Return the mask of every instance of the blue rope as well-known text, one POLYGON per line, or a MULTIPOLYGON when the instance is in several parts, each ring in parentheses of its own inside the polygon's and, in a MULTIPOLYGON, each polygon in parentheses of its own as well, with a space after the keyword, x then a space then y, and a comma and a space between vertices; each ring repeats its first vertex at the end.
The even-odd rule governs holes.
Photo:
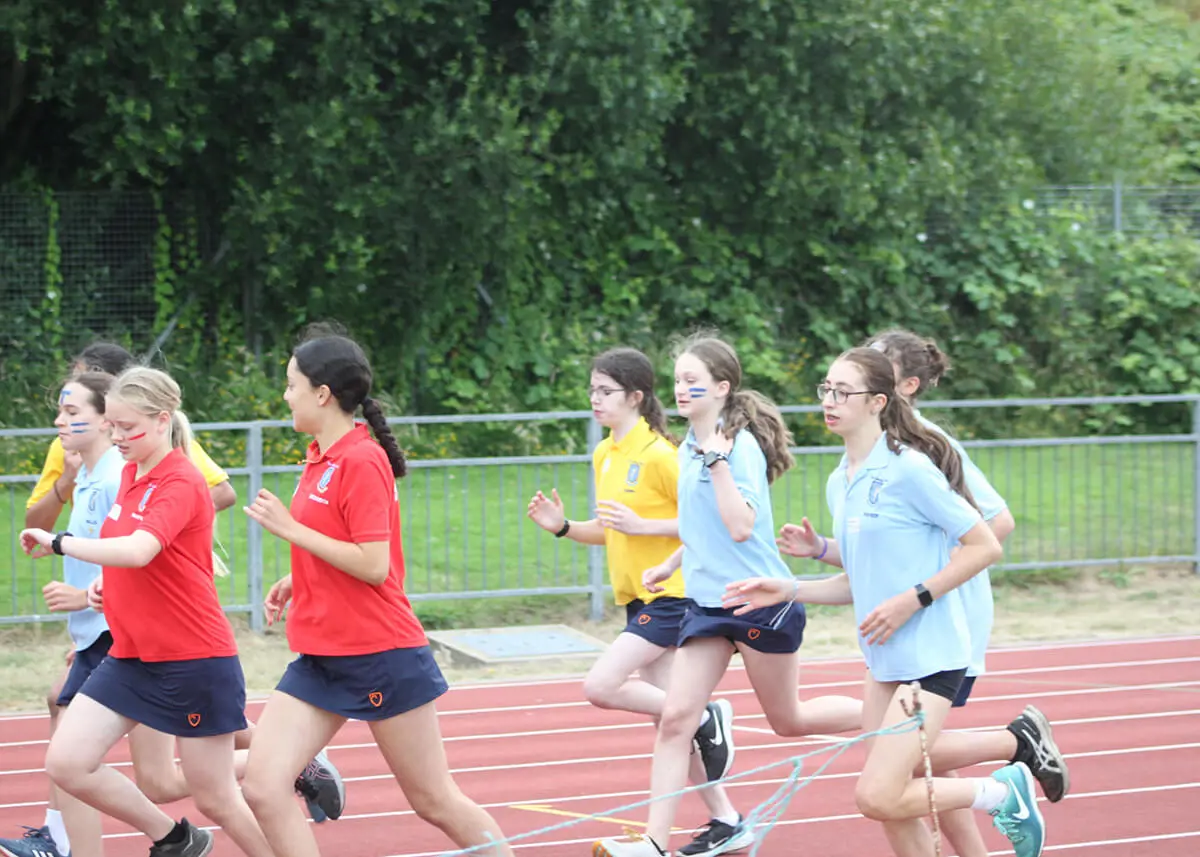
POLYGON ((760 774, 771 769, 790 764, 792 770, 772 795, 749 812, 745 817, 743 825, 749 828, 762 828, 762 835, 756 838, 749 857, 756 857, 762 843, 786 811, 793 797, 852 747, 874 737, 907 733, 918 729, 924 722, 924 713, 919 711, 911 717, 893 726, 867 733, 780 761, 767 764, 714 782, 691 786, 661 797, 639 801, 512 836, 498 841, 490 837, 487 843, 456 851, 444 852, 439 857, 460 857, 493 848, 498 844, 508 844, 545 835, 606 816, 612 816, 649 805, 655 801, 678 797, 717 785, 723 785, 760 774), (805 760, 828 752, 829 757, 808 776, 801 778, 805 760))

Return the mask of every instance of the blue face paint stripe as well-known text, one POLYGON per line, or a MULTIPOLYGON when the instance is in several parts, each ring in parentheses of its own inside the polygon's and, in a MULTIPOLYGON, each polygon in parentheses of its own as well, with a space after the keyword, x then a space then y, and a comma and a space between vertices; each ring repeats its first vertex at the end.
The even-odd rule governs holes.
POLYGON ((688 390, 689 396, 694 399, 697 398, 702 398, 707 392, 707 387, 689 387, 688 390))

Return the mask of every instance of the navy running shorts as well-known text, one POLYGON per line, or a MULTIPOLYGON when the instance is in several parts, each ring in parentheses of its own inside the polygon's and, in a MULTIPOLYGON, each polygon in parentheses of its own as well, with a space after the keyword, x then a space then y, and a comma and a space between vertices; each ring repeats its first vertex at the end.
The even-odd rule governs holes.
POLYGON ((973 689, 977 676, 965 676, 953 701, 952 706, 956 708, 965 707, 973 689))
POLYGON ((639 599, 626 604, 627 625, 622 631, 639 637, 658 647, 667 648, 674 648, 678 641, 681 624, 691 602, 689 598, 659 597, 647 604, 639 599))
POLYGON ((289 665, 275 689, 320 709, 351 719, 370 721, 384 720, 417 708, 433 701, 449 689, 428 645, 414 648, 400 648, 372 654, 341 656, 298 655, 289 665))
POLYGON ((161 732, 183 738, 216 736, 236 732, 246 728, 244 712, 246 699, 244 675, 237 655, 183 661, 145 662, 138 659, 107 656, 91 674, 79 692, 120 715, 161 732))
POLYGON ((806 615, 803 605, 797 602, 789 601, 784 604, 753 610, 741 615, 734 615, 734 610, 717 607, 704 607, 691 603, 681 625, 678 644, 682 647, 689 639, 701 637, 724 637, 734 644, 741 644, 759 652, 777 654, 795 653, 801 647, 806 621, 806 615))
POLYGON ((77 651, 61 691, 56 701, 57 706, 68 706, 93 672, 105 658, 112 644, 111 632, 105 631, 87 648, 77 651))

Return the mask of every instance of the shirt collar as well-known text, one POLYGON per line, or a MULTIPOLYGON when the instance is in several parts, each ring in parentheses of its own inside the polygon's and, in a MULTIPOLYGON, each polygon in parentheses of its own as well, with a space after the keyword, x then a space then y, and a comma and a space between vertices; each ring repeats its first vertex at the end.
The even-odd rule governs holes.
POLYGON ((653 432, 643 416, 635 424, 625 436, 619 441, 613 440, 612 447, 615 451, 624 452, 631 450, 639 450, 645 447, 651 439, 653 432))
POLYGON ((320 449, 315 439, 308 445, 305 462, 311 464, 315 464, 325 460, 338 457, 345 450, 361 441, 369 438, 368 428, 365 423, 356 423, 354 428, 323 452, 320 449))

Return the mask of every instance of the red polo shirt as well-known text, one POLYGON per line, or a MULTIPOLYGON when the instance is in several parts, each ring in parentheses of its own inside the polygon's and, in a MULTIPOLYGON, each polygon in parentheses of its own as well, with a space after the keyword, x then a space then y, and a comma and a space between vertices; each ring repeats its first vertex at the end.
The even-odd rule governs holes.
POLYGON ((140 530, 153 534, 163 548, 145 568, 103 567, 105 615, 113 637, 111 656, 153 662, 190 660, 237 655, 234 633, 221 607, 214 584, 212 556, 214 509, 207 482, 195 464, 177 448, 141 478, 135 478, 137 463, 131 462, 124 467, 117 499, 101 529, 101 539, 126 536, 140 530))
POLYGON ((314 441, 309 447, 306 462, 290 507, 296 522, 338 541, 359 544, 388 541, 390 570, 383 584, 375 586, 358 579, 294 545, 291 551, 293 597, 287 620, 288 644, 296 653, 327 656, 358 655, 427 645, 427 638, 403 590, 405 566, 402 546, 397 485, 385 452, 370 435, 366 425, 359 424, 322 454, 314 441))

